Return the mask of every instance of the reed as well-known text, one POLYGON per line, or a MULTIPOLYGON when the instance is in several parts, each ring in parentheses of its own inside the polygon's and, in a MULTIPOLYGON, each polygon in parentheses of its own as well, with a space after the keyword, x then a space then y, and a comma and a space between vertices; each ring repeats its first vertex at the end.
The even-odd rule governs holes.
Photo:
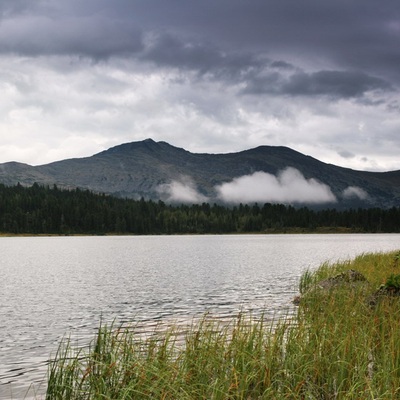
POLYGON ((299 286, 304 297, 295 313, 275 322, 240 313, 227 324, 205 316, 202 320, 185 328, 172 327, 156 330, 148 338, 138 335, 133 327, 100 326, 91 348, 76 350, 68 338, 62 342, 54 359, 50 365, 46 399, 285 399, 392 399, 400 397, 400 299, 392 297, 384 297, 372 308, 367 300, 388 277, 399 274, 399 253, 362 254, 354 260, 323 265, 315 272, 305 271, 299 286), (365 275, 369 282, 361 285, 340 285, 329 290, 313 290, 315 282, 351 268, 365 275))

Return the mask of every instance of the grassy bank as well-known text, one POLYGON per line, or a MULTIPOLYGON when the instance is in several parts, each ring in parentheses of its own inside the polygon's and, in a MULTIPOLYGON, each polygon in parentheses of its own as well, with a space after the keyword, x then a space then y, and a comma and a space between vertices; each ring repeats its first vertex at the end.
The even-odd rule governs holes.
POLYGON ((334 264, 324 264, 315 272, 308 271, 303 274, 300 285, 302 299, 294 315, 273 323, 239 314, 229 325, 206 318, 187 329, 173 327, 145 338, 136 335, 133 327, 102 326, 90 349, 77 351, 67 340, 62 343, 49 371, 47 399, 304 399, 389 399, 400 398, 400 297, 382 296, 372 304, 369 300, 381 284, 389 282, 396 284, 395 275, 400 274, 399 253, 364 254, 352 261, 334 264), (326 289, 318 289, 317 283, 349 269, 357 270, 365 276, 366 281, 336 285, 326 289))

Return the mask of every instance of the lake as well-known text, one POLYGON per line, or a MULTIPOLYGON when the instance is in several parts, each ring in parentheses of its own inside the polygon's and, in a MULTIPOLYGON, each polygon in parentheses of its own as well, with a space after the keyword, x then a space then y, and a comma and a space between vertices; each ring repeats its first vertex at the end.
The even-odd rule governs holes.
POLYGON ((67 334, 85 343, 92 337, 101 320, 122 323, 136 323, 152 326, 156 323, 187 322, 208 312, 218 317, 228 317, 242 310, 274 317, 287 313, 297 289, 300 275, 304 270, 317 268, 323 262, 349 259, 363 252, 400 250, 400 234, 350 234, 316 235, 215 235, 193 236, 123 236, 99 237, 0 237, 0 399, 20 399, 27 395, 29 386, 33 384, 28 397, 45 390, 46 362, 55 351, 61 339, 67 334))

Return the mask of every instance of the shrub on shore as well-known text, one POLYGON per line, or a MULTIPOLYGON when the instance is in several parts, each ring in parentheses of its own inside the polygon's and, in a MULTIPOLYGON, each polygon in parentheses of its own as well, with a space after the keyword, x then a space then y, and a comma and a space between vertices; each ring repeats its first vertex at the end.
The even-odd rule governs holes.
POLYGON ((276 322, 240 314, 228 324, 208 317, 185 329, 172 326, 165 330, 156 331, 149 337, 138 336, 133 327, 100 326, 97 336, 89 349, 75 350, 68 340, 63 342, 50 366, 46 399, 281 399, 392 399, 400 397, 400 298, 383 297, 372 308, 367 299, 382 283, 399 274, 399 253, 363 254, 351 261, 322 265, 317 271, 305 271, 300 283, 302 301, 293 314, 276 322), (365 284, 357 286, 337 285, 328 290, 309 290, 318 282, 348 270, 353 269, 367 277, 365 284))

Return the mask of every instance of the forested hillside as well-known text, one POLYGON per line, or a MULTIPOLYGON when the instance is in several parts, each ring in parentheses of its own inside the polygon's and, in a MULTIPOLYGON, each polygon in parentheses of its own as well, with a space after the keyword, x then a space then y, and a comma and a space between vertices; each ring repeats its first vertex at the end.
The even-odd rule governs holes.
POLYGON ((353 170, 325 163, 286 147, 262 146, 240 152, 223 154, 208 154, 192 153, 164 142, 158 142, 148 139, 143 141, 122 144, 89 157, 65 160, 38 166, 31 166, 15 162, 0 164, 0 183, 10 186, 20 183, 24 186, 30 186, 36 183, 50 187, 55 184, 60 188, 78 188, 122 198, 140 199, 191 204, 203 202, 233 204, 260 202, 286 203, 316 208, 329 207, 341 210, 360 207, 365 208, 378 207, 387 209, 400 206, 400 170, 382 173, 353 170))
POLYGON ((358 232, 400 232, 400 208, 382 209, 377 208, 363 209, 353 209, 342 211, 331 209, 315 211, 305 207, 297 208, 280 204, 246 205, 227 207, 216 204, 186 205, 174 206, 152 201, 125 199, 93 193, 87 190, 62 190, 56 187, 45 187, 35 184, 30 187, 0 185, 0 232, 15 234, 107 234, 111 233, 142 234, 191 234, 220 233, 307 232, 321 231, 358 232))

